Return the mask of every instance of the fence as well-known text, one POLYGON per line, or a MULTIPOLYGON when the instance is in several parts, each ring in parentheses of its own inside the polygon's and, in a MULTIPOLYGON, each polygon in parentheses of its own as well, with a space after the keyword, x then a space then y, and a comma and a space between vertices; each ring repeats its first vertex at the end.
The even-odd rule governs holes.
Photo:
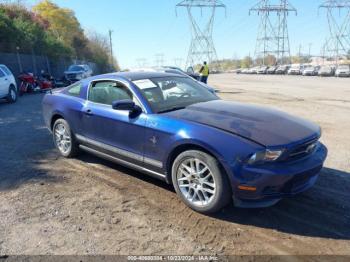
MULTIPOLYGON (((0 64, 4 64, 11 70, 15 77, 24 71, 32 72, 37 75, 40 74, 41 70, 44 70, 49 73, 56 78, 61 78, 63 75, 65 70, 67 70, 68 66, 72 64, 81 64, 86 62, 70 59, 63 59, 51 60, 46 56, 42 56, 29 54, 3 53, 0 52, 0 64)), ((88 63, 95 74, 99 73, 94 63, 88 63)))

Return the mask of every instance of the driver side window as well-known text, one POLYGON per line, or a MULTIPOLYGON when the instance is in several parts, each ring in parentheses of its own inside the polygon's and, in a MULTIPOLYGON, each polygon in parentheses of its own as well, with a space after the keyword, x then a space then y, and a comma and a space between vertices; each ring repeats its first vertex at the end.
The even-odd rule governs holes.
POLYGON ((90 87, 89 91, 88 100, 93 102, 108 105, 112 105, 113 101, 128 100, 133 100, 133 96, 131 92, 127 87, 122 84, 118 82, 112 81, 97 81, 99 82, 94 82, 90 87))

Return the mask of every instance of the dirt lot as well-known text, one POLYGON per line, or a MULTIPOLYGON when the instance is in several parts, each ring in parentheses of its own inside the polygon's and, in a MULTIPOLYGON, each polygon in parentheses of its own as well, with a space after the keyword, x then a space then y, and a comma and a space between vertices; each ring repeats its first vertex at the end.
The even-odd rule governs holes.
POLYGON ((198 254, 350 254, 350 79, 286 77, 278 76, 240 76, 229 74, 211 76, 210 84, 221 89, 221 98, 271 106, 312 120, 323 127, 323 142, 329 147, 329 157, 316 186, 309 191, 293 199, 285 200, 269 209, 246 210, 229 207, 215 216, 206 216, 195 213, 182 204, 170 186, 139 173, 85 154, 76 159, 70 160, 60 158, 54 148, 50 134, 44 126, 41 114, 41 95, 28 95, 11 105, 0 102, 0 255, 23 254, 198 254))

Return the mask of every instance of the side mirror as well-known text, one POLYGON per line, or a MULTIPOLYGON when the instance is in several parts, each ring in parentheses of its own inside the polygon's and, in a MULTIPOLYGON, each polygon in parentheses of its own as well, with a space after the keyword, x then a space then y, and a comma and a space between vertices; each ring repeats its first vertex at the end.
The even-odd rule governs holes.
POLYGON ((117 100, 119 101, 114 101, 112 104, 112 108, 115 110, 129 111, 132 114, 138 114, 142 112, 142 109, 131 100, 117 100))

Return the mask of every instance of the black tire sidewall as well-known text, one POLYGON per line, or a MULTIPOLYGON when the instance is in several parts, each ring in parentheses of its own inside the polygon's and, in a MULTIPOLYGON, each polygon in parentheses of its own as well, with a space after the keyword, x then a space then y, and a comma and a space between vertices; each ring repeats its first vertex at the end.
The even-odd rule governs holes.
POLYGON ((190 150, 182 153, 174 160, 172 167, 172 181, 176 192, 183 202, 192 209, 198 212, 206 214, 214 213, 218 211, 224 207, 228 204, 231 198, 231 192, 227 176, 220 168, 219 164, 215 158, 208 154, 201 151, 194 150, 190 150), (194 205, 185 198, 182 193, 178 185, 177 180, 177 170, 181 163, 185 160, 193 157, 197 158, 207 164, 213 175, 216 185, 216 193, 214 198, 212 202, 208 206, 204 207, 199 207, 194 205))
POLYGON ((12 84, 9 88, 9 92, 8 94, 7 101, 10 103, 14 103, 16 102, 18 98, 18 94, 16 89, 12 84), (11 95, 11 91, 14 91, 16 95, 16 99, 14 100, 13 100, 11 95))
POLYGON ((65 119, 61 118, 57 120, 56 120, 53 126, 52 133, 53 137, 53 141, 57 149, 62 156, 66 158, 70 158, 76 156, 78 152, 78 145, 76 141, 75 136, 71 130, 71 129, 68 123, 65 119), (71 145, 70 149, 67 153, 61 152, 61 151, 57 145, 55 137, 55 132, 56 126, 59 124, 63 124, 68 132, 70 136, 71 140, 71 145))

